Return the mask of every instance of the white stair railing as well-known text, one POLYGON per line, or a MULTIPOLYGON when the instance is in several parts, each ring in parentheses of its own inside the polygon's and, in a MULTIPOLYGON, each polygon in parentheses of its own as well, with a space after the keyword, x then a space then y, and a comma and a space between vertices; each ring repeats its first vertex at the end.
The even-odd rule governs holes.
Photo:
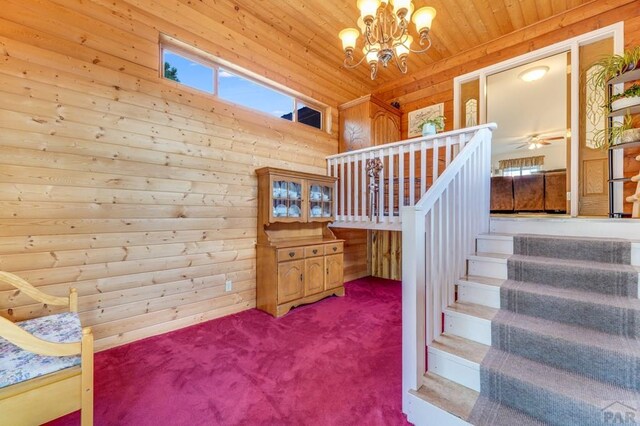
POLYGON ((474 251, 475 236, 489 230, 490 206, 491 138, 496 125, 492 123, 464 130, 473 130, 473 136, 466 145, 416 205, 402 208, 402 243, 403 365, 403 412, 408 412, 408 391, 418 389, 426 369, 426 348, 443 330, 442 316, 445 308, 454 302, 456 280, 466 273, 466 256, 474 251))
POLYGON ((444 171, 470 140, 477 131, 488 126, 477 126, 449 132, 351 151, 327 157, 327 175, 339 177, 336 186, 337 202, 334 206, 335 225, 367 228, 372 224, 383 224, 389 229, 400 230, 401 222, 400 210, 405 206, 413 206, 425 194, 429 187, 444 171), (367 175, 367 163, 376 159, 380 161, 383 167, 379 177, 374 181, 367 175), (370 192, 370 183, 378 183, 375 195, 370 192))

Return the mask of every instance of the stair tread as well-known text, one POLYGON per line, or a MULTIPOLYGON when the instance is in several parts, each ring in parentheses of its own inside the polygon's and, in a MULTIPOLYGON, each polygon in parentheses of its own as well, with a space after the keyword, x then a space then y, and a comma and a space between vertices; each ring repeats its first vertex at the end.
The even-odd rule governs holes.
POLYGON ((525 282, 506 280, 502 288, 509 290, 513 289, 512 284, 518 284, 517 291, 563 299, 607 306, 614 308, 619 308, 640 310, 640 299, 634 297, 610 295, 602 293, 590 292, 578 289, 561 287, 557 287, 549 285, 530 282, 525 282))
POLYGON ((625 337, 583 327, 526 315, 510 311, 503 310, 497 314, 493 321, 497 324, 501 323, 513 327, 528 331, 536 334, 549 336, 582 345, 599 348, 603 350, 628 354, 630 352, 636 356, 640 357, 640 341, 636 339, 625 337))
POLYGON ((579 400, 584 403, 603 409, 613 401, 635 401, 640 399, 640 392, 635 391, 604 382, 585 376, 539 363, 517 355, 492 348, 483 364, 483 368, 494 371, 498 370, 501 374, 536 387, 544 388, 557 395, 570 399, 579 400))
POLYGON ((511 261, 521 261, 548 265, 550 264, 561 265, 564 267, 577 267, 585 269, 594 269, 612 271, 637 272, 637 268, 629 264, 622 264, 598 262, 587 260, 581 260, 557 258, 546 257, 515 254, 509 256, 511 261))
POLYGON ((493 308, 482 305, 475 304, 462 302, 456 302, 444 309, 447 311, 464 314, 477 317, 491 321, 498 311, 498 309, 493 308))
POLYGON ((460 278, 459 282, 463 282, 474 283, 492 286, 499 287, 505 282, 505 279, 494 278, 474 275, 467 275, 460 278))
MULTIPOLYGON (((489 399, 482 395, 480 395, 476 403, 482 407, 483 414, 479 423, 473 423, 474 425, 481 426, 547 426, 549 424, 536 419, 521 411, 516 409, 489 399)), ((474 417, 468 421, 477 421, 474 417)))
POLYGON ((481 260, 494 262, 498 263, 502 263, 506 264, 508 258, 512 256, 511 254, 498 253, 484 252, 477 252, 472 254, 468 255, 468 260, 481 260))
POLYGON ((489 349, 489 346, 476 342, 457 336, 451 335, 444 333, 436 338, 432 343, 431 347, 451 354, 475 363, 480 364, 485 356, 489 349))
POLYGON ((484 233, 478 235, 478 238, 486 239, 501 240, 507 241, 512 239, 514 236, 514 234, 502 233, 484 233))
POLYGON ((433 373, 428 372, 423 376, 422 385, 417 391, 412 391, 413 394, 430 403, 458 417, 466 420, 474 406, 479 394, 478 392, 433 373))

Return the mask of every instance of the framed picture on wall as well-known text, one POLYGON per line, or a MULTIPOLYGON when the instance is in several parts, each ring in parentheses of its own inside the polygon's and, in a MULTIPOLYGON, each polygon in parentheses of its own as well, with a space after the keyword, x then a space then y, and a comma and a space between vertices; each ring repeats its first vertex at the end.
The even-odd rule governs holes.
POLYGON ((408 138, 411 138, 421 136, 422 134, 419 124, 425 119, 438 116, 444 116, 444 105, 445 104, 441 103, 433 105, 429 106, 410 112, 408 116, 408 138))

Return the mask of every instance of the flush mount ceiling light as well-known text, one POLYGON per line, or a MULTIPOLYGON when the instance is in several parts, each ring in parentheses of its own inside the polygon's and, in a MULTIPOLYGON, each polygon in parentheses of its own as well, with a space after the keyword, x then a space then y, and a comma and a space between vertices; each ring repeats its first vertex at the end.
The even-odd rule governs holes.
POLYGON ((345 54, 344 66, 348 68, 355 68, 366 60, 370 68, 372 81, 376 78, 379 62, 386 68, 391 59, 395 60, 396 65, 402 73, 407 73, 407 58, 410 52, 419 53, 425 53, 431 46, 431 40, 429 34, 432 22, 436 14, 435 8, 429 7, 423 7, 414 12, 414 6, 412 0, 358 0, 357 6, 361 14, 358 23, 360 30, 353 28, 344 29, 339 34, 345 54), (411 19, 415 25, 415 29, 419 36, 420 49, 416 50, 410 48, 414 38, 409 34, 409 23, 411 19), (354 53, 357 42, 361 34, 364 42, 363 57, 357 63, 354 59, 354 53))
POLYGON ((522 80, 526 82, 530 82, 541 79, 549 70, 549 67, 545 66, 538 66, 526 70, 520 73, 518 77, 522 80))

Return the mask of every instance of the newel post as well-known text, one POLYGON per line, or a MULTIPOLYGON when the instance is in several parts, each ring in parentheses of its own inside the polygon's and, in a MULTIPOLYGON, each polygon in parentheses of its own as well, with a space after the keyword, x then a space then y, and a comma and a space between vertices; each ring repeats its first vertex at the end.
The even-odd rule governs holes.
POLYGON ((402 222, 402 359, 402 403, 404 414, 409 412, 409 404, 408 391, 419 389, 422 376, 426 372, 425 360, 426 355, 425 326, 425 295, 426 291, 425 282, 425 222, 424 213, 411 206, 401 208, 402 222))

